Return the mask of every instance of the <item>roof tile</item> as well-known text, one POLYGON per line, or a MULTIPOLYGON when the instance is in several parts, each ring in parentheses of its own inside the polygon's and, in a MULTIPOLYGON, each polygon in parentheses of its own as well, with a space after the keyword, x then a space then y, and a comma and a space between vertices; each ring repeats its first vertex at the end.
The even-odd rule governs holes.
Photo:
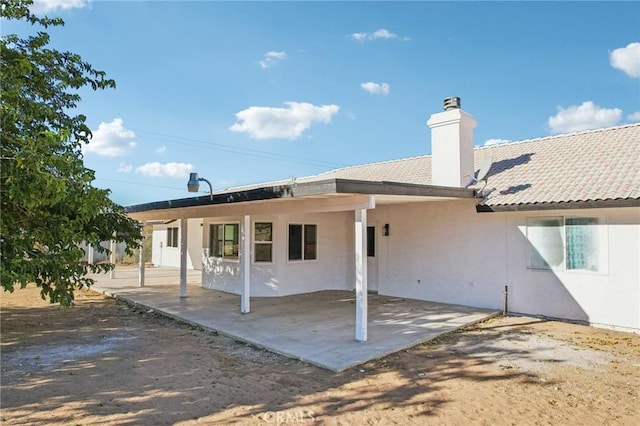
MULTIPOLYGON (((487 176, 487 187, 496 189, 482 203, 489 206, 559 202, 586 201, 624 199, 640 199, 640 123, 627 125, 475 148, 475 171, 490 157, 494 160, 487 176)), ((431 184, 431 155, 414 157, 348 167, 296 179, 296 182, 309 182, 338 178, 371 181, 386 181, 427 185, 431 184)), ((288 184, 290 180, 273 182, 228 189, 233 191, 269 185, 288 184)))

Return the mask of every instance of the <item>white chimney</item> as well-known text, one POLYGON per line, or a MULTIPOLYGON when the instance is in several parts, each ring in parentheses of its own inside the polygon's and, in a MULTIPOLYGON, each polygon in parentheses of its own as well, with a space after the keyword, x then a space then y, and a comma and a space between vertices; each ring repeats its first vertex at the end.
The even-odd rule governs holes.
POLYGON ((431 115, 427 123, 431 130, 431 147, 432 151, 431 166, 432 173, 431 180, 432 185, 456 187, 466 187, 471 182, 474 171, 474 158, 473 129, 478 125, 471 115, 460 109, 460 98, 451 97, 444 100, 445 111, 431 115))

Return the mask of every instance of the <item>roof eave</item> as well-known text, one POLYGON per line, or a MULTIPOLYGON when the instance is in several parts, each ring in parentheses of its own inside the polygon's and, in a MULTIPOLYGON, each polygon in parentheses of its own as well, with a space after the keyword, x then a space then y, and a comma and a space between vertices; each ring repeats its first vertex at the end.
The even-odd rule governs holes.
POLYGON ((300 183, 293 182, 287 185, 279 185, 226 193, 172 200, 160 201, 124 207, 127 213, 138 213, 163 210, 235 203, 299 197, 319 196, 337 194, 388 195, 426 197, 463 198, 477 198, 474 189, 411 184, 407 183, 382 181, 383 182, 342 179, 329 179, 320 181, 300 183))
POLYGON ((476 206, 476 211, 479 213, 504 212, 531 211, 561 210, 582 209, 612 208, 629 207, 640 207, 640 199, 607 199, 605 200, 571 201, 563 202, 551 202, 529 203, 515 204, 493 205, 480 204, 476 206))
POLYGON ((461 198, 476 198, 476 192, 470 188, 460 188, 429 185, 423 185, 399 182, 383 181, 368 181, 336 178, 319 181, 296 184, 293 185, 293 196, 307 196, 333 194, 388 195, 430 197, 461 198))
POLYGON ((260 188, 241 191, 195 197, 171 200, 160 201, 129 206, 124 207, 127 213, 137 213, 158 210, 162 210, 193 207, 254 201, 258 201, 288 197, 292 197, 291 186, 277 186, 260 188))

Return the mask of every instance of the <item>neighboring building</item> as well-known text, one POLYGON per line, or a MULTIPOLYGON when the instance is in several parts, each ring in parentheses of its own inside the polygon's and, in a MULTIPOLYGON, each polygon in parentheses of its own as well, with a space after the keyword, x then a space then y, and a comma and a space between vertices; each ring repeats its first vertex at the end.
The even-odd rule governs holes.
MULTIPOLYGON (((84 256, 81 260, 82 262, 93 263, 105 262, 109 261, 109 257, 106 252, 99 252, 96 248, 84 243, 79 244, 79 246, 84 252, 84 256)), ((114 259, 115 263, 122 263, 124 260, 126 253, 125 254, 126 243, 122 242, 120 243, 116 243, 114 249, 114 259)), ((99 244, 106 249, 110 249, 111 245, 111 241, 106 241, 99 244)))
MULTIPOLYGON (((152 254, 151 261, 154 266, 169 266, 180 267, 179 232, 180 221, 170 220, 162 224, 154 224, 152 235, 152 254)), ((202 270, 203 247, 202 244, 202 219, 190 219, 188 225, 189 233, 188 238, 189 244, 188 244, 187 267, 189 269, 202 270)))
POLYGON ((428 122, 432 132, 432 155, 348 167, 308 177, 234 188, 210 196, 151 203, 126 208, 130 215, 141 220, 176 220, 154 228, 153 263, 179 266, 181 234, 189 240, 184 252, 193 268, 202 269, 202 286, 243 295, 243 311, 249 311, 249 296, 279 296, 327 290, 357 290, 357 312, 366 312, 366 289, 385 295, 496 309, 503 307, 504 286, 508 286, 510 312, 551 317, 640 332, 640 123, 484 147, 473 147, 474 119, 454 103, 443 112, 432 115, 428 122), (482 167, 489 168, 485 181, 473 181, 482 167))

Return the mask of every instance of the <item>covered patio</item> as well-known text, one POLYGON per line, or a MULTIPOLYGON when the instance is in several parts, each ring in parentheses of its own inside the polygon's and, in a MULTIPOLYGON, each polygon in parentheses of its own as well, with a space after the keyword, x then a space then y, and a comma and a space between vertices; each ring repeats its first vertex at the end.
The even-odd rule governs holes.
POLYGON ((432 339, 437 336, 497 315, 497 311, 461 306, 370 294, 368 298, 368 325, 370 333, 367 342, 358 342, 352 337, 356 319, 353 313, 357 294, 352 291, 325 291, 281 297, 251 298, 251 313, 245 314, 240 312, 241 296, 200 287, 201 271, 191 270, 187 272, 188 297, 180 297, 180 268, 147 268, 144 287, 139 286, 139 270, 134 268, 118 268, 112 278, 108 275, 96 275, 93 290, 153 309, 180 320, 292 358, 298 359, 337 372, 432 339))
MULTIPOLYGON (((354 302, 355 322, 350 318, 344 323, 353 325, 356 342, 367 342, 369 330, 368 294, 369 276, 369 238, 368 213, 375 211, 377 205, 387 205, 476 199, 477 195, 474 189, 413 184, 385 181, 366 181, 335 178, 302 182, 294 180, 285 183, 276 183, 261 187, 251 187, 191 198, 162 201, 126 207, 127 214, 144 224, 171 223, 179 220, 179 236, 175 237, 179 247, 180 270, 179 279, 179 298, 187 297, 187 284, 189 240, 188 219, 200 218, 219 221, 230 217, 233 224, 230 235, 216 239, 217 249, 202 247, 204 258, 224 259, 229 254, 231 260, 212 274, 216 277, 228 272, 226 279, 234 282, 217 288, 240 295, 239 311, 243 314, 250 313, 253 298, 252 277, 260 265, 252 257, 255 250, 255 233, 252 229, 256 217, 262 217, 270 227, 268 244, 281 246, 286 237, 274 243, 272 232, 273 221, 307 214, 324 215, 335 213, 352 215, 353 231, 334 236, 339 245, 326 251, 344 250, 345 256, 353 256, 353 276, 354 302)), ((300 237, 297 255, 279 259, 280 265, 303 264, 310 270, 312 264, 322 266, 306 276, 321 276, 336 266, 335 262, 320 263, 318 255, 317 222, 303 225, 312 227, 311 238, 302 237, 302 231, 296 236, 289 235, 287 242, 300 237), (311 253, 309 258, 302 255, 303 247, 311 253)), ((280 296, 305 293, 298 285, 305 282, 290 273, 288 277, 296 289, 280 296)), ((257 284, 265 287, 282 278, 272 274, 266 280, 259 278, 257 284)), ((142 261, 139 266, 139 285, 145 284, 145 266, 142 261)), ((305 292, 322 292, 326 289, 323 283, 305 292)), ((205 274, 213 269, 204 267, 201 284, 205 284, 205 274)), ((389 236, 389 224, 385 224, 383 235, 389 236)), ((296 226, 302 229, 303 223, 285 224, 289 227, 296 226)), ((267 264, 278 264, 277 260, 269 257, 267 264)), ((212 233, 206 234, 206 226, 203 233, 209 241, 212 233)), ((351 275, 350 271, 343 270, 343 276, 351 275)), ((336 225, 327 223, 326 229, 336 225)))

